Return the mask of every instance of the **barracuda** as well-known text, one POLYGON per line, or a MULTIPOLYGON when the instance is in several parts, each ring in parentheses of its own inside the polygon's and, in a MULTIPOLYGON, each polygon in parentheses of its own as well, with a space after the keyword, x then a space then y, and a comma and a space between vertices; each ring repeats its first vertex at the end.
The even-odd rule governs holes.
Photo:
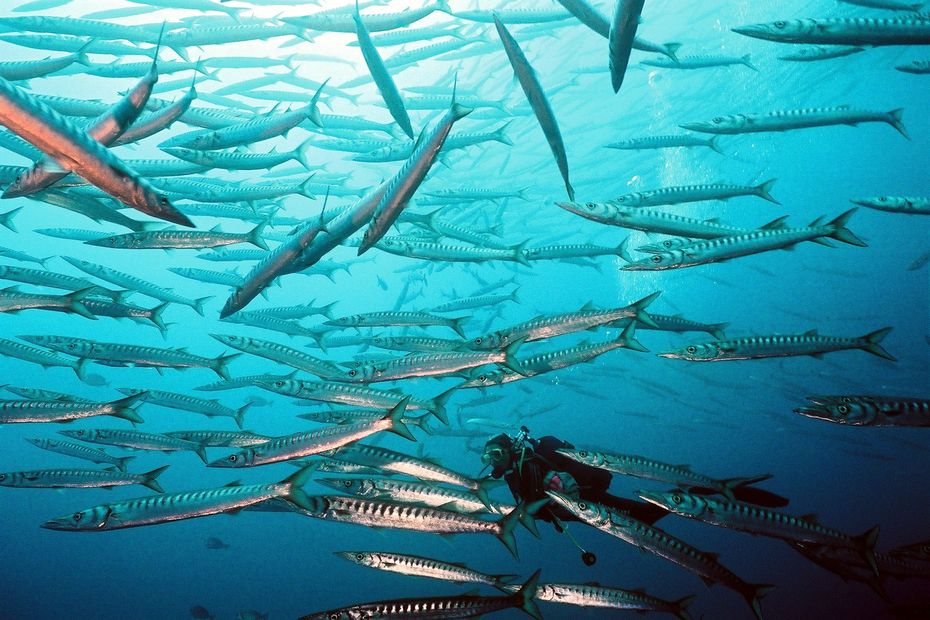
MULTIPOLYGON (((687 609, 697 596, 688 596, 675 601, 668 601, 650 595, 641 589, 633 590, 614 588, 593 584, 546 583, 538 586, 535 598, 540 601, 586 607, 630 610, 640 612, 659 612, 670 613, 683 620, 692 620, 687 609)), ((506 582, 500 588, 506 591, 514 591, 517 586, 506 582)))
POLYGON ((129 461, 137 457, 134 456, 120 457, 111 456, 102 450, 79 444, 46 438, 25 438, 28 442, 41 449, 72 457, 90 461, 95 463, 113 465, 120 471, 125 472, 129 461))
MULTIPOLYGON (((650 313, 650 316, 656 324, 656 327, 641 324, 636 328, 680 333, 696 331, 708 333, 716 339, 721 340, 725 338, 724 330, 729 326, 729 323, 719 323, 707 324, 693 321, 686 319, 679 315, 670 316, 650 313)), ((624 327, 632 321, 631 319, 622 319, 611 325, 617 327, 624 327)))
POLYGON ((618 0, 608 33, 609 57, 609 66, 613 90, 616 94, 621 87, 629 63, 629 59, 644 5, 644 0, 618 0))
POLYGON ((143 485, 158 493, 165 492, 156 479, 169 467, 163 466, 148 472, 139 474, 126 473, 118 470, 99 470, 53 469, 0 473, 0 486, 27 488, 111 488, 119 486, 137 485, 143 485))
POLYGON ((549 316, 544 316, 471 339, 468 346, 473 349, 485 350, 490 349, 499 349, 517 340, 522 340, 527 342, 549 338, 590 329, 626 318, 630 318, 644 324, 656 326, 645 310, 662 292, 657 291, 627 306, 605 310, 592 309, 588 304, 579 311, 549 316))
POLYGON ((221 151, 208 151, 178 147, 168 147, 163 150, 168 153, 186 161, 208 168, 219 168, 227 170, 256 170, 269 169, 290 161, 296 161, 309 171, 310 166, 307 154, 307 149, 314 139, 310 138, 293 150, 277 152, 274 148, 266 153, 227 152, 221 151))
MULTIPOLYGON (((400 29, 428 16, 437 11, 450 13, 449 7, 446 0, 436 0, 419 9, 409 9, 401 12, 368 14, 362 16, 366 27, 370 32, 377 32, 400 29)), ((352 33, 356 32, 356 26, 352 14, 321 12, 309 15, 281 18, 282 22, 296 26, 303 29, 327 32, 335 32, 352 33)))
MULTIPOLYGON (((338 556, 360 565, 380 570, 406 575, 442 580, 460 584, 467 583, 487 585, 501 590, 510 591, 509 583, 517 576, 513 575, 490 575, 469 569, 461 564, 451 563, 424 557, 397 553, 383 552, 341 551, 334 554, 338 556)), ((512 588, 518 589, 519 585, 512 588)))
POLYGON ((24 340, 63 353, 86 359, 90 359, 107 366, 129 366, 184 369, 189 368, 208 368, 224 379, 229 379, 227 364, 241 354, 221 355, 215 358, 207 358, 192 354, 183 349, 167 349, 127 344, 98 342, 82 338, 55 336, 40 336, 19 336, 24 340))
POLYGON ((203 317, 203 306, 210 297, 204 297, 197 299, 189 299, 170 290, 159 287, 145 279, 118 271, 110 268, 67 256, 62 256, 62 259, 83 272, 101 279, 113 284, 167 303, 172 302, 190 307, 203 317))
POLYGON ((415 354, 381 363, 366 364, 357 369, 350 369, 335 380, 358 383, 368 383, 397 380, 406 378, 417 377, 443 376, 457 373, 461 371, 490 364, 498 364, 518 374, 524 374, 521 364, 514 356, 524 341, 516 340, 498 351, 478 352, 452 352, 415 354))
POLYGON ((207 462, 204 446, 196 443, 161 434, 132 430, 108 429, 81 429, 79 430, 70 430, 58 431, 61 435, 87 442, 143 450, 166 452, 181 451, 191 451, 198 455, 206 464, 207 462))
POLYGON ((838 58, 847 56, 865 51, 866 47, 856 46, 815 46, 800 49, 795 52, 787 54, 783 56, 779 56, 779 60, 799 62, 810 62, 838 58))
MULTIPOLYGON (((317 411, 305 414, 300 414, 296 417, 320 423, 343 424, 343 425, 377 421, 384 415, 384 410, 360 409, 350 409, 348 410, 331 410, 317 411)), ((412 425, 418 428, 428 435, 432 435, 433 431, 427 423, 430 414, 426 413, 417 417, 404 417, 402 421, 406 425, 412 425)))
POLYGON ((731 29, 735 32, 750 37, 786 43, 802 43, 863 46, 904 45, 923 45, 930 44, 930 21, 910 18, 837 18, 782 20, 731 29))
MULTIPOLYGON (((405 397, 397 391, 377 390, 372 388, 342 383, 305 381, 283 378, 272 381, 256 381, 252 384, 264 389, 286 395, 312 400, 388 410, 396 406, 405 397)), ((410 410, 425 410, 430 412, 445 424, 449 423, 444 406, 457 388, 452 388, 431 399, 423 399, 411 398, 406 406, 410 410)))
POLYGON ((382 238, 404 210, 435 162, 454 124, 472 112, 471 108, 464 107, 456 103, 454 93, 450 107, 431 130, 423 132, 416 143, 408 159, 387 185, 386 189, 375 210, 370 223, 364 234, 358 252, 359 256, 372 247, 382 238))
POLYGON ((540 571, 538 570, 512 595, 493 597, 470 595, 443 597, 400 599, 359 604, 344 608, 302 616, 299 620, 331 620, 335 618, 385 618, 439 620, 455 618, 476 617, 511 608, 516 608, 538 620, 542 617, 533 599, 536 592, 540 571))
POLYGON ((302 371, 308 372, 325 379, 334 378, 342 375, 343 371, 335 365, 295 349, 277 343, 240 336, 212 334, 210 335, 220 342, 244 352, 269 359, 302 371))
MULTIPOLYGON (((415 352, 438 352, 460 350, 464 347, 465 341, 425 337, 399 336, 376 336, 366 339, 365 343, 382 349, 415 352)), ((440 310, 433 308, 434 312, 440 310)))
POLYGON ((313 96, 309 104, 303 108, 283 113, 273 113, 262 115, 250 120, 220 128, 192 132, 174 137, 159 144, 159 148, 178 147, 200 150, 215 150, 251 144, 284 135, 308 119, 318 126, 323 126, 319 116, 318 103, 322 90, 326 83, 325 81, 313 96))
POLYGON ((756 476, 721 479, 716 479, 694 471, 687 465, 674 465, 634 455, 611 453, 579 449, 558 449, 556 452, 578 462, 619 474, 664 482, 677 486, 702 488, 710 489, 730 499, 735 501, 734 490, 772 478, 770 474, 756 476))
POLYGON ((487 505, 473 493, 439 487, 431 483, 403 481, 385 478, 322 478, 314 481, 325 486, 357 497, 374 500, 384 500, 409 504, 416 504, 468 514, 494 512, 505 515, 515 509, 516 505, 491 502, 487 505))
POLYGON ((675 59, 664 58, 654 59, 649 59, 641 61, 641 65, 663 68, 680 69, 685 70, 742 65, 754 70, 759 70, 752 64, 749 53, 739 57, 735 56, 717 55, 702 55, 682 56, 675 59))
MULTIPOLYGON (((611 23, 608 18, 584 0, 558 0, 558 2, 576 17, 582 23, 606 39, 610 36, 611 23)), ((681 47, 681 43, 670 43, 660 44, 649 41, 635 35, 632 42, 632 49, 660 53, 675 61, 677 50, 681 47)))
POLYGON ((25 91, 0 78, 0 123, 56 161, 60 165, 69 171, 78 174, 126 205, 152 216, 186 226, 193 226, 192 222, 172 205, 166 196, 158 194, 148 182, 133 171, 119 158, 64 117, 25 91))
POLYGON ((310 507, 309 499, 301 489, 308 479, 313 469, 308 467, 277 483, 227 486, 219 488, 162 495, 99 505, 73 514, 56 518, 46 522, 40 527, 63 531, 105 531, 158 524, 222 513, 235 513, 246 507, 271 499, 280 499, 300 508, 310 507))
MULTIPOLYGON (((847 105, 831 107, 809 108, 785 110, 763 113, 738 114, 726 116, 717 116, 710 121, 679 124, 682 129, 717 134, 736 134, 766 132, 778 132, 798 129, 838 125, 847 125, 856 126, 861 123, 878 122, 889 124, 906 138, 910 139, 902 121, 903 109, 899 108, 886 112, 879 112, 852 108, 847 105)), ((930 21, 927 26, 930 31, 930 21)))
POLYGON ((705 147, 710 148, 716 152, 724 154, 717 143, 718 137, 714 136, 709 139, 687 134, 680 135, 665 135, 626 139, 605 145, 606 147, 621 150, 643 150, 667 148, 692 147, 705 147))
POLYGON ((708 584, 719 583, 739 593, 746 601, 758 619, 762 620, 760 601, 774 586, 747 583, 717 561, 716 554, 705 553, 659 529, 620 514, 602 505, 585 501, 577 501, 553 491, 546 491, 549 497, 584 522, 643 550, 668 560, 697 575, 708 584))
POLYGON ((799 335, 789 335, 749 337, 691 345, 679 350, 659 354, 660 357, 698 362, 709 362, 806 355, 817 357, 829 352, 854 349, 859 349, 891 361, 897 361, 879 343, 892 331, 890 326, 856 338, 828 336, 820 336, 815 329, 799 335))
POLYGON ((425 241, 418 241, 396 237, 384 237, 374 246, 384 251, 397 255, 435 261, 476 262, 497 261, 501 260, 517 262, 526 266, 530 265, 525 256, 525 248, 526 242, 504 249, 458 245, 448 245, 425 241))
POLYGON ((720 200, 725 201, 731 198, 742 196, 757 196, 775 204, 782 204, 769 193, 775 182, 774 178, 757 185, 708 184, 666 187, 654 190, 633 193, 617 197, 609 202, 624 207, 645 207, 714 200, 720 200))
POLYGON ((174 431, 163 433, 168 436, 200 444, 206 447, 249 447, 269 441, 273 437, 256 434, 250 431, 224 431, 202 430, 192 430, 190 431, 174 431))
MULTIPOLYGON (((651 233, 665 234, 683 237, 712 238, 743 234, 752 230, 724 225, 715 219, 700 220, 654 210, 623 207, 612 202, 598 203, 593 202, 581 203, 573 203, 557 202, 556 205, 569 212, 599 223, 651 233)), ((788 216, 783 216, 760 227, 760 230, 779 229, 788 216)))
POLYGON ((856 550, 878 576, 874 552, 879 529, 877 525, 858 536, 850 536, 840 531, 821 525, 812 514, 799 517, 758 507, 744 502, 725 500, 690 494, 676 489, 669 492, 638 491, 637 495, 646 501, 683 516, 710 524, 754 534, 778 538, 793 542, 806 542, 838 547, 846 547, 856 550))
POLYGON ((147 321, 157 328, 165 339, 167 337, 167 327, 162 318, 162 312, 170 305, 166 302, 151 308, 145 308, 126 303, 118 303, 103 299, 85 298, 82 302, 89 312, 96 317, 103 316, 114 318, 127 318, 137 322, 147 321))
POLYGON ((157 231, 145 231, 112 236, 86 241, 85 244, 120 249, 202 249, 230 245, 240 243, 249 243, 267 251, 268 247, 262 236, 265 225, 259 224, 249 232, 243 233, 230 233, 220 231, 218 227, 208 231, 163 230, 157 231))
POLYGON ((42 400, 32 400, 18 401, 14 400, 0 401, 0 424, 46 422, 65 422, 105 415, 111 416, 127 420, 133 423, 142 423, 143 419, 138 415, 133 407, 146 399, 144 393, 108 402, 71 401, 57 400, 50 401, 42 400))
MULTIPOLYGON (((567 157, 560 130, 553 111, 535 71, 517 42, 498 17, 494 16, 493 21, 515 75, 520 83, 526 97, 546 138, 562 177, 569 200, 574 200, 574 190, 570 183, 567 157)), ((624 5, 622 0, 617 6, 624 5)), ((615 92, 620 86, 615 86, 615 92)), ((613 63, 613 54, 610 61, 613 63)))
POLYGON ((239 468, 270 464, 333 451, 382 431, 389 431, 411 441, 417 441, 402 421, 410 397, 406 397, 384 416, 375 421, 335 426, 316 431, 297 433, 283 437, 276 437, 265 443, 250 447, 208 464, 209 467, 239 468))
POLYGON ((24 293, 19 292, 13 287, 0 290, 0 313, 16 313, 29 309, 41 309, 76 314, 92 320, 97 319, 87 308, 82 301, 93 292, 94 287, 86 288, 82 290, 60 295, 48 295, 24 293))
MULTIPOLYGON (((519 287, 507 294, 496 294, 480 295, 456 299, 439 305, 431 309, 432 312, 452 312, 476 308, 491 307, 495 307, 509 301, 519 302, 517 295, 519 287)), ((455 344, 451 346, 447 346, 443 349, 437 350, 447 350, 455 348, 455 344)), ((450 343, 456 343, 453 341, 446 341, 450 343)))
MULTIPOLYGON (((519 507, 497 521, 489 521, 451 511, 400 503, 330 495, 326 496, 312 496, 310 508, 296 511, 306 516, 372 527, 407 530, 445 535, 464 534, 489 534, 498 538, 513 556, 517 558, 515 538, 513 532, 523 508, 519 507)), ((275 510, 275 506, 269 506, 269 510, 275 510)))
POLYGON ((890 212, 914 215, 930 215, 930 197, 911 197, 889 196, 879 196, 877 197, 850 199, 853 203, 870 208, 890 212))
POLYGON ((385 311, 383 312, 372 312, 334 318, 323 324, 342 327, 408 326, 422 327, 435 326, 443 326, 451 329, 464 338, 462 324, 471 317, 462 317, 452 318, 436 316, 425 312, 413 311, 385 311))
POLYGON ((146 403, 200 414, 209 417, 225 417, 232 418, 239 428, 243 427, 244 415, 252 403, 248 403, 237 409, 230 408, 214 400, 202 399, 185 394, 155 390, 147 390, 135 388, 117 388, 121 393, 129 395, 142 395, 146 403))
POLYGON ((852 209, 838 216, 824 225, 819 217, 806 227, 798 228, 765 228, 734 235, 699 241, 684 245, 672 250, 653 252, 650 257, 628 263, 620 269, 631 271, 652 271, 683 268, 730 260, 736 258, 775 250, 790 249, 801 242, 810 241, 832 247, 828 239, 835 239, 843 243, 860 247, 866 247, 865 243, 845 227, 856 209, 852 209))
POLYGON ((812 405, 796 408, 794 412, 808 417, 844 425, 859 426, 886 426, 919 427, 930 426, 930 400, 902 397, 859 395, 825 396, 807 396, 812 405))
POLYGON ((529 357, 519 362, 524 372, 519 374, 513 371, 503 370, 480 372, 458 387, 462 388, 485 388, 490 386, 504 384, 575 365, 589 361, 607 352, 620 348, 626 348, 643 352, 648 350, 633 338, 634 326, 632 321, 616 339, 601 343, 579 345, 529 357))
POLYGON ((73 360, 61 357, 48 351, 24 344, 20 342, 8 340, 0 338, 0 354, 8 357, 12 357, 37 364, 45 368, 58 366, 70 368, 74 371, 78 378, 84 380, 86 359, 73 360))

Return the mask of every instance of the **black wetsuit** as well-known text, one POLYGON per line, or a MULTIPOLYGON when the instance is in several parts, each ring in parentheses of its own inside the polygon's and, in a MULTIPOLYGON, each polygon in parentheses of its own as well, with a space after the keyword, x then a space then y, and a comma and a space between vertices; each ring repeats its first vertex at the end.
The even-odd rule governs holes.
MULTIPOLYGON (((584 464, 557 453, 557 449, 575 447, 569 443, 552 436, 545 436, 538 440, 527 439, 521 470, 517 471, 520 458, 519 449, 513 456, 509 471, 491 473, 496 478, 503 476, 516 500, 523 500, 528 504, 547 497, 545 478, 549 472, 565 472, 571 475, 578 485, 580 497, 589 501, 602 504, 648 523, 653 523, 668 512, 654 505, 616 497, 607 493, 612 477, 610 472, 584 464)), ((562 521, 578 521, 576 517, 561 507, 551 502, 536 513, 536 518, 554 523, 553 515, 562 521)))

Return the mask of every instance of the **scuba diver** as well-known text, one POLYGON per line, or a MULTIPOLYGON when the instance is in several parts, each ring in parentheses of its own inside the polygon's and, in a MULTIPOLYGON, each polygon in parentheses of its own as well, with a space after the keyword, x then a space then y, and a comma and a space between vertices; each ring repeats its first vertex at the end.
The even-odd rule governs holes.
MULTIPOLYGON (((497 479, 504 478, 516 501, 528 504, 547 498, 546 491, 550 490, 603 505, 648 524, 653 523, 669 513, 665 510, 654 505, 613 496, 607 492, 612 478, 611 472, 586 465, 555 452, 562 448, 575 448, 571 444, 552 436, 530 439, 527 427, 521 427, 520 433, 514 438, 502 433, 487 440, 481 459, 484 464, 491 467, 490 477, 497 479)), ((579 520, 563 508, 550 502, 539 509, 533 517, 555 524, 556 531, 568 533, 563 522, 579 520)), ((582 559, 588 567, 596 562, 596 556, 582 548, 569 533, 573 542, 582 552, 582 559)))

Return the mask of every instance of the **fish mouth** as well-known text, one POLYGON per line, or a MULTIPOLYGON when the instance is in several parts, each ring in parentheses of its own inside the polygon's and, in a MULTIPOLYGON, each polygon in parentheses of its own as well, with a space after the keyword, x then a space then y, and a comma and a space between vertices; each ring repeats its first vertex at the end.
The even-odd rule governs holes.
POLYGON ((859 198, 857 199, 850 199, 850 202, 860 206, 866 207, 870 207, 873 203, 869 199, 863 198, 859 198))
POLYGON ((344 480, 343 479, 335 478, 321 478, 313 480, 314 482, 335 490, 343 490, 344 486, 340 483, 344 480))
POLYGON ((829 419, 829 417, 825 411, 818 407, 800 407, 793 409, 793 412, 807 417, 819 419, 829 419))
POLYGON ((709 125, 705 122, 693 122, 691 123, 687 123, 679 124, 678 126, 683 129, 690 131, 704 131, 709 125))
POLYGON ((654 491, 638 490, 633 494, 649 503, 663 508, 668 509, 668 505, 664 502, 662 494, 654 491))
POLYGON ((52 519, 40 525, 41 528, 46 529, 58 531, 64 531, 72 529, 64 526, 65 522, 65 517, 60 517, 58 518, 52 519))
POLYGON ((730 29, 733 32, 745 36, 755 38, 773 40, 780 40, 772 35, 769 31, 766 24, 753 24, 730 29))
POLYGON ((658 353, 657 356, 659 357, 671 359, 684 359, 683 355, 676 352, 672 351, 670 352, 666 352, 658 353))
POLYGON ((43 339, 43 336, 25 335, 18 335, 17 338, 33 344, 40 344, 43 339))

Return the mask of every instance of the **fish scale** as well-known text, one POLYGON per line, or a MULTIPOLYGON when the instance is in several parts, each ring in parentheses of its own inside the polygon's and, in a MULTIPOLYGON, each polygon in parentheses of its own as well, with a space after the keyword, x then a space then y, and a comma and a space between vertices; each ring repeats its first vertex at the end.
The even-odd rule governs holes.
POLYGON ((790 43, 802 43, 852 45, 913 45, 930 44, 930 21, 926 20, 896 17, 892 18, 875 18, 858 17, 854 18, 819 18, 778 21, 767 24, 757 24, 733 29, 733 31, 751 37, 790 43))
POLYGON ((42 470, 0 473, 0 486, 6 486, 36 488, 109 488, 119 486, 138 485, 144 485, 159 493, 163 492, 156 479, 168 466, 164 466, 143 474, 134 474, 116 470, 84 470, 70 469, 42 470))
POLYGON ((90 461, 96 463, 103 463, 116 466, 121 471, 125 471, 128 461, 134 459, 134 456, 122 457, 111 456, 102 450, 79 444, 46 438, 27 438, 27 441, 39 448, 60 454, 90 461))
MULTIPOLYGON (((372 568, 406 575, 431 578, 449 581, 456 583, 472 583, 489 585, 503 590, 505 586, 502 579, 512 577, 508 575, 489 575, 469 569, 463 565, 412 555, 384 552, 348 552, 336 552, 337 555, 358 564, 372 568)), ((514 586, 512 590, 516 590, 520 586, 514 586)))
POLYGON ((500 364, 511 368, 515 373, 522 370, 519 363, 511 357, 520 345, 515 341, 504 350, 485 352, 455 352, 415 354, 381 363, 366 364, 359 368, 346 371, 336 380, 364 383, 390 381, 413 377, 442 376, 489 364, 500 364))
POLYGON ((486 506, 475 494, 440 487, 426 483, 402 481, 382 478, 369 478, 363 479, 355 478, 353 479, 317 479, 316 482, 358 497, 375 500, 386 500, 405 503, 417 503, 432 507, 449 509, 464 513, 485 513, 489 509, 500 514, 505 514, 515 509, 515 505, 493 502, 486 506))
POLYGON ((528 264, 523 253, 523 244, 519 244, 508 249, 498 249, 486 247, 450 245, 392 237, 384 237, 374 245, 380 249, 393 254, 430 260, 447 261, 479 262, 499 260, 514 261, 523 264, 528 264))

